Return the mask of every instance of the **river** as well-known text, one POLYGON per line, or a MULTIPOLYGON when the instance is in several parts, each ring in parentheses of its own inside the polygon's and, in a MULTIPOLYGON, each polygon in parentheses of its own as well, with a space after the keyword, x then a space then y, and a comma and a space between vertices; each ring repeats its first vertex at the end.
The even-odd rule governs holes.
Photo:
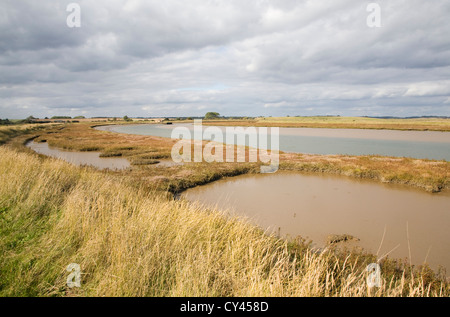
MULTIPOLYGON (((312 128, 279 128, 279 147, 280 151, 310 154, 329 154, 366 155, 376 155, 400 157, 409 157, 422 159, 445 160, 450 161, 450 132, 426 131, 373 130, 367 129, 334 129, 312 128)), ((175 124, 171 125, 157 124, 139 124, 137 125, 122 125, 100 126, 96 129, 120 133, 166 137, 171 137, 172 129, 178 126, 183 126, 193 130, 193 124, 175 124)), ((224 132, 227 127, 218 127, 224 132)))

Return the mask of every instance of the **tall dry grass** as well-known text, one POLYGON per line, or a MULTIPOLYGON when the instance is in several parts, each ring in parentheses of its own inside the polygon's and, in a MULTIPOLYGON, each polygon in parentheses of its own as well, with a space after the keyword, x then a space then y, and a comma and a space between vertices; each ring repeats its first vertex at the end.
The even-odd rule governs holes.
POLYGON ((49 128, 60 126, 60 124, 46 123, 44 124, 24 124, 16 125, 0 126, 0 145, 3 145, 11 139, 19 135, 30 133, 38 131, 49 128))
MULTIPOLYGON (((369 296, 366 284, 365 259, 363 255, 341 254, 334 250, 314 251, 305 245, 285 242, 268 235, 241 219, 233 218, 217 210, 206 210, 183 201, 173 201, 158 193, 137 189, 122 178, 84 168, 78 168, 62 161, 41 158, 5 147, 0 148, 0 296, 41 296, 369 296), (68 274, 64 269, 71 263, 78 263, 82 269, 81 288, 69 288, 65 285, 68 274)), ((448 284, 424 275, 403 271, 396 275, 383 276, 382 288, 372 290, 371 296, 448 296, 448 284)))

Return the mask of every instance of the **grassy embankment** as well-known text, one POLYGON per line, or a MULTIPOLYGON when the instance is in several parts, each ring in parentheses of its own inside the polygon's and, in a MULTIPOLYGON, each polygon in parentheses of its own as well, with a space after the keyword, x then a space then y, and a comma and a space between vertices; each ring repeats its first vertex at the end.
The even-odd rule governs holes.
POLYGON ((14 138, 21 135, 33 133, 44 130, 45 129, 54 128, 61 125, 52 123, 46 124, 28 124, 8 126, 0 126, 0 145, 2 145, 14 138))
MULTIPOLYGON (((242 219, 231 218, 216 210, 206 210, 183 201, 170 200, 161 192, 149 191, 143 183, 111 173, 73 166, 65 162, 19 151, 9 146, 0 146, 0 296, 250 296, 365 296, 369 294, 366 284, 366 265, 376 260, 375 256, 359 252, 355 253, 329 248, 319 253, 313 251, 304 243, 286 242, 265 234, 242 219), (78 263, 82 271, 81 288, 70 289, 65 285, 68 274, 65 269, 69 263, 78 263)), ((380 262, 382 269, 382 286, 371 291, 372 296, 449 296, 449 283, 425 267, 414 269, 405 264, 384 258, 380 262)))

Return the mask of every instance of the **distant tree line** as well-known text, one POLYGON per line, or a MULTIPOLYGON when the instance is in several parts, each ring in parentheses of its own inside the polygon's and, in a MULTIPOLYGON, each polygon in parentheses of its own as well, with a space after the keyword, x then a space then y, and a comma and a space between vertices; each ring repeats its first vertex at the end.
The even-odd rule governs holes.
MULTIPOLYGON (((27 118, 20 120, 16 120, 12 121, 7 118, 3 119, 0 118, 0 125, 24 124, 27 123, 44 123, 49 121, 45 121, 44 121, 33 116, 28 116, 27 118)), ((50 118, 53 120, 59 120, 57 119, 63 120, 72 119, 72 117, 68 116, 54 116, 50 118)), ((86 117, 82 116, 75 116, 77 117, 73 117, 73 119, 83 119, 86 117)), ((78 122, 80 121, 72 120, 72 122, 78 122)), ((50 119, 47 117, 45 117, 45 120, 46 120, 50 119)))
MULTIPOLYGON (((237 119, 253 119, 256 117, 238 116, 222 116, 217 112, 208 112, 203 116, 177 117, 167 117, 162 120, 166 122, 173 120, 186 120, 203 119, 207 120, 224 119, 232 120, 237 119)), ((0 119, 0 125, 5 125, 29 123, 43 123, 48 121, 43 121, 43 119, 39 119, 32 116, 30 116, 25 119, 21 120, 14 120, 12 121, 8 119, 0 119)), ((52 116, 50 119, 52 120, 73 120, 68 122, 80 122, 71 119, 85 119, 85 116, 77 116, 73 117, 67 116, 52 116)), ((130 122, 134 120, 126 115, 122 117, 122 120, 130 122)), ((118 117, 115 117, 110 120, 115 121, 119 119, 118 117)), ((107 118, 105 117, 92 117, 92 119, 101 118, 107 118)), ((49 117, 45 117, 45 120, 49 120, 49 117)), ((143 117, 136 117, 139 118, 145 118, 143 117)), ((146 118, 149 119, 150 117, 146 118)))
POLYGON ((69 116, 54 116, 52 117, 50 118, 52 119, 73 119, 69 116))
POLYGON ((17 124, 30 123, 34 123, 36 122, 36 118, 32 117, 34 116, 30 116, 25 119, 21 120, 10 121, 10 120, 6 118, 7 119, 0 119, 0 125, 8 125, 17 124))
MULTIPOLYGON (((54 116, 52 117, 50 118, 52 119, 72 119, 70 116, 54 116)), ((73 119, 80 119, 85 119, 85 116, 74 116, 73 119)))

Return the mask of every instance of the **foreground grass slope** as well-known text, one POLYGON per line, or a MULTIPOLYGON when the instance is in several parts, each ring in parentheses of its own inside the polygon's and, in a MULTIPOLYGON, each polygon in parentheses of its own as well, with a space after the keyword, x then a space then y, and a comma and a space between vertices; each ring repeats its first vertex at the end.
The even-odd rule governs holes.
MULTIPOLYGON (((58 160, 46 159, 2 146, 0 152, 0 296, 41 296, 366 296, 368 292, 365 281, 367 264, 376 260, 374 256, 327 249, 320 252, 311 250, 306 244, 281 241, 264 233, 241 219, 231 218, 218 211, 212 211, 180 201, 171 200, 159 193, 146 191, 128 183, 126 179, 85 168, 79 168, 58 160), (65 285, 68 274, 64 269, 71 263, 78 263, 82 271, 81 288, 70 289, 65 285)), ((381 263, 383 272, 381 288, 372 290, 372 295, 387 296, 449 296, 449 284, 426 268, 415 270, 401 264, 384 259, 381 263)))

